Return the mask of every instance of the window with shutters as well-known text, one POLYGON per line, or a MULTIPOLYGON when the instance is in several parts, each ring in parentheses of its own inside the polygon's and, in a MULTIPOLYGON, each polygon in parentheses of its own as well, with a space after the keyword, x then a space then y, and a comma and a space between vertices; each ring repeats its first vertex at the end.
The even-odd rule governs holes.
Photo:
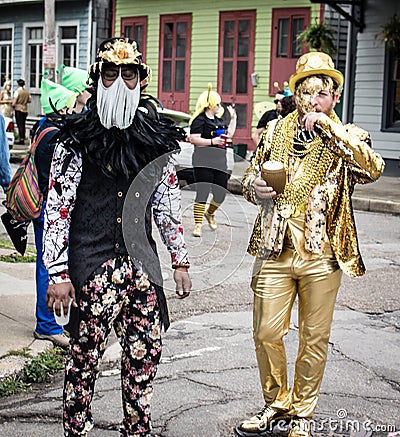
POLYGON ((382 123, 382 129, 386 131, 400 132, 400 52, 392 49, 387 49, 385 63, 385 80, 383 112, 382 123))
POLYGON ((1 86, 3 87, 5 80, 11 80, 12 64, 12 28, 0 28, 0 74, 1 86))

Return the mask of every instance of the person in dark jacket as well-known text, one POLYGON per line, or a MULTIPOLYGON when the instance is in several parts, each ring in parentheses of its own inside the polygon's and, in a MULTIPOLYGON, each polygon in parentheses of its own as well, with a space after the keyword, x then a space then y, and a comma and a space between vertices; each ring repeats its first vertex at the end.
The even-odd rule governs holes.
POLYGON ((6 194, 6 192, 11 179, 10 154, 8 141, 7 139, 5 123, 4 117, 0 113, 0 185, 3 189, 6 194))
POLYGON ((179 141, 185 137, 184 131, 166 120, 160 119, 151 98, 142 93, 151 77, 151 69, 143 63, 134 40, 118 38, 103 41, 98 50, 96 61, 90 68, 91 96, 83 113, 67 115, 53 155, 48 199, 45 212, 44 261, 50 275, 50 283, 47 293, 48 308, 60 316, 62 310, 71 317, 66 327, 71 335, 69 353, 66 360, 63 405, 64 436, 86 436, 93 426, 91 406, 95 382, 110 331, 113 327, 122 347, 121 372, 123 415, 122 436, 149 436, 151 428, 150 401, 152 394, 152 385, 161 355, 161 327, 168 328, 169 322, 160 266, 151 232, 152 216, 170 253, 178 298, 188 297, 191 286, 187 248, 183 236, 179 183, 170 155, 179 151, 179 141))
POLYGON ((258 146, 262 133, 267 125, 270 121, 278 118, 281 110, 282 109, 281 102, 284 97, 284 91, 278 90, 275 96, 274 102, 276 106, 275 109, 269 110, 264 113, 261 117, 253 133, 252 138, 255 145, 258 146))
POLYGON ((43 195, 43 205, 41 214, 39 218, 33 220, 35 239, 35 244, 37 252, 36 263, 36 327, 34 333, 35 338, 41 340, 49 340, 55 345, 65 348, 69 345, 69 338, 65 335, 63 327, 58 324, 55 319, 53 313, 48 310, 46 296, 49 280, 48 272, 42 261, 44 212, 47 199, 50 167, 55 145, 54 141, 64 120, 59 116, 75 105, 76 94, 62 86, 48 79, 46 73, 41 82, 41 104, 45 115, 33 129, 33 138, 38 141, 35 153, 35 163, 38 171, 39 183, 39 188, 43 195))

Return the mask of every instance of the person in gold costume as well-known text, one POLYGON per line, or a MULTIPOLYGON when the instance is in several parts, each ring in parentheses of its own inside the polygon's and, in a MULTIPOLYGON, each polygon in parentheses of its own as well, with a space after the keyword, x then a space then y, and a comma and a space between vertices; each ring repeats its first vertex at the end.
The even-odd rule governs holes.
POLYGON ((361 276, 366 271, 359 250, 351 198, 355 183, 373 183, 384 171, 384 160, 372 149, 369 133, 352 124, 343 125, 333 109, 339 98, 343 83, 343 74, 335 69, 331 58, 321 51, 303 54, 298 60, 295 73, 290 77, 289 86, 296 96, 297 109, 281 120, 275 120, 269 123, 248 169, 242 179, 243 194, 248 201, 260 206, 247 252, 256 257, 251 285, 254 292, 253 335, 265 406, 256 415, 241 421, 235 427, 236 434, 243 437, 268 435, 275 422, 283 418, 290 420, 289 437, 311 437, 312 419, 316 406, 325 367, 335 300, 341 282, 342 272, 350 276, 361 276), (283 339, 289 329, 291 311, 296 297, 298 301, 299 344, 292 389, 288 383, 287 364, 283 339), (278 161, 283 163, 286 173, 286 185, 282 194, 278 195, 260 176, 260 167, 266 161, 278 161))

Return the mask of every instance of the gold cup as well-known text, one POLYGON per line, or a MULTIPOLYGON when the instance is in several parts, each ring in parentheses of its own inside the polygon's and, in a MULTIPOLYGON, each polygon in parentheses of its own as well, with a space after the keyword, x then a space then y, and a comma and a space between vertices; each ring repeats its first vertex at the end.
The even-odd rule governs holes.
POLYGON ((262 164, 261 169, 261 176, 263 180, 265 180, 268 185, 269 186, 273 187, 277 194, 282 194, 284 190, 286 183, 286 172, 283 163, 276 161, 267 161, 262 164))

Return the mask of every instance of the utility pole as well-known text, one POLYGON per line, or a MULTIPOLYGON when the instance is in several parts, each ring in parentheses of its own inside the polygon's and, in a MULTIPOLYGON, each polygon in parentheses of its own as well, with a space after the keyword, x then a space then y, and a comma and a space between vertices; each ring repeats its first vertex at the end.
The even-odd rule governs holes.
POLYGON ((55 81, 56 57, 56 48, 55 25, 55 0, 44 0, 44 20, 45 24, 44 29, 45 42, 43 48, 43 58, 44 70, 49 72, 49 78, 55 81))

